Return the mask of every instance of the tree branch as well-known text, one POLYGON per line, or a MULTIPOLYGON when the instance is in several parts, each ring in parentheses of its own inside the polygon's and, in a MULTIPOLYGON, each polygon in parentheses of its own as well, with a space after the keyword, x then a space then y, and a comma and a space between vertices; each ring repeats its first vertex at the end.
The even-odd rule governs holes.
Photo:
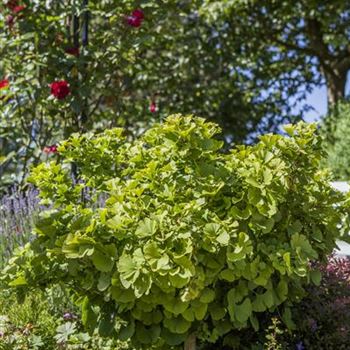
POLYGON ((323 38, 323 34, 321 26, 321 24, 317 19, 313 19, 309 18, 311 19, 306 19, 306 25, 305 27, 307 36, 310 41, 311 48, 316 52, 317 52, 317 56, 324 61, 326 61, 330 59, 334 59, 334 57, 330 52, 328 47, 324 41, 323 38))

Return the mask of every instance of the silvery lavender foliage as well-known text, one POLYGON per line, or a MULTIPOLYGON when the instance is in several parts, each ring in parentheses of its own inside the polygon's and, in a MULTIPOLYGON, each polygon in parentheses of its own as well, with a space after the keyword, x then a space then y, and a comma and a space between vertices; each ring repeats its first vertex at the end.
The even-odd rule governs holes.
POLYGON ((31 187, 30 187, 25 191, 21 191, 16 187, 14 187, 0 198, 0 268, 6 262, 15 248, 23 245, 29 241, 31 237, 31 232, 36 218, 39 212, 42 208, 39 204, 38 191, 31 187))

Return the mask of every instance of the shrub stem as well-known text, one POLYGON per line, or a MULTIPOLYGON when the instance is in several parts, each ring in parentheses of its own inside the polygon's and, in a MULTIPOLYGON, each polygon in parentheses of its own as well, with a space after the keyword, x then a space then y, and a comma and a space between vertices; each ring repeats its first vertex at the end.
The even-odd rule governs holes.
POLYGON ((189 335, 185 342, 184 346, 184 350, 196 350, 196 337, 195 333, 193 333, 189 335))

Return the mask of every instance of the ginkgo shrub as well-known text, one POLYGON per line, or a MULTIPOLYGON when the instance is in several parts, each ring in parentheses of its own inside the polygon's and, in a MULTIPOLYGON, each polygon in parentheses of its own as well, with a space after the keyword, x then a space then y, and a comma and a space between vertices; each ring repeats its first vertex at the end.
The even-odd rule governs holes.
POLYGON ((313 261, 324 261, 334 248, 339 234, 338 226, 347 210, 343 195, 330 187, 330 175, 319 167, 323 151, 314 124, 287 125, 285 129, 288 135, 264 134, 256 145, 239 146, 226 153, 222 149, 223 144, 214 137, 221 131, 217 125, 196 117, 173 115, 150 129, 136 141, 128 142, 121 129, 111 129, 99 134, 75 134, 57 148, 62 162, 43 163, 34 169, 29 180, 39 189, 43 204, 50 208, 42 212, 35 229, 35 239, 10 260, 3 278, 23 296, 32 287, 45 287, 56 282, 66 286, 82 309, 82 319, 85 326, 92 331, 98 328, 101 335, 130 341, 135 348, 179 348, 186 342, 189 349, 195 346, 194 338, 204 342, 215 342, 224 338, 230 341, 231 331, 250 326, 258 330, 260 314, 278 310, 288 327, 293 327, 290 306, 305 296, 304 285, 320 283, 321 275, 313 261), (69 167, 74 161, 78 178, 72 178, 69 167))

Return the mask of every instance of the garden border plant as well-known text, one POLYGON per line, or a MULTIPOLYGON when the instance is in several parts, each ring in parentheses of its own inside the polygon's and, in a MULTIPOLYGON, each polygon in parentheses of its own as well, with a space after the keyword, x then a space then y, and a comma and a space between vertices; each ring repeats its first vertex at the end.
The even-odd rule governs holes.
POLYGON ((217 125, 195 117, 174 115, 153 127, 137 140, 127 142, 122 129, 110 129, 101 134, 73 135, 57 148, 63 162, 44 163, 33 169, 30 180, 39 189, 43 204, 50 205, 51 209, 43 212, 35 228, 36 238, 13 257, 4 272, 3 279, 23 296, 32 288, 59 282, 67 286, 82 309, 82 322, 92 333, 97 327, 101 335, 130 341, 137 348, 177 348, 185 343, 185 349, 195 349, 195 340, 214 343, 221 338, 228 344, 233 341, 231 331, 250 326, 258 330, 260 313, 278 311, 287 325, 293 329, 290 306, 304 297, 306 284, 320 284, 321 275, 313 261, 325 261, 336 245, 340 222, 348 211, 345 196, 330 187, 330 173, 319 168, 323 153, 315 124, 287 125, 285 129, 289 136, 268 134, 260 137, 260 142, 252 146, 239 146, 227 153, 222 152, 223 143, 215 138, 221 130, 217 125), (77 165, 79 181, 70 178, 70 165, 73 161, 77 165), (107 198, 106 203, 100 201, 101 194, 107 198), (87 190, 91 194, 82 196, 87 190))

